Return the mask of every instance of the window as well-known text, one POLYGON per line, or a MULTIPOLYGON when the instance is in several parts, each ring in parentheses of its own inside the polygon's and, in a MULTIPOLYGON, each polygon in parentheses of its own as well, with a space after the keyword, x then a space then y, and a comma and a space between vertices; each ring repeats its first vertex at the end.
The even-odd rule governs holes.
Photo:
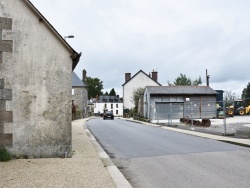
POLYGON ((116 110, 116 115, 118 115, 118 110, 116 110))
POLYGON ((118 108, 118 104, 116 104, 116 108, 118 108))
POLYGON ((113 104, 111 104, 111 109, 113 109, 113 104))

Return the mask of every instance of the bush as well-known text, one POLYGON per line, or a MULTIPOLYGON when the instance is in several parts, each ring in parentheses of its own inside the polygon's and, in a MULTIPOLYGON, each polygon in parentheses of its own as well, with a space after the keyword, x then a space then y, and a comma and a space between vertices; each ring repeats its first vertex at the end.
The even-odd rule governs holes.
POLYGON ((5 162, 11 160, 11 157, 8 151, 6 150, 8 149, 3 148, 5 149, 0 149, 0 161, 4 161, 5 162))

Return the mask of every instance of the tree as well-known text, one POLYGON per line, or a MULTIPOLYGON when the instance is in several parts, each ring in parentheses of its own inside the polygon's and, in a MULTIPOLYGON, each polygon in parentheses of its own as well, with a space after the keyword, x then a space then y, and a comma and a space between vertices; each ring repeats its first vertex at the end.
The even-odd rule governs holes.
POLYGON ((250 100, 250 83, 249 81, 247 87, 243 89, 242 94, 242 99, 244 99, 249 98, 250 100))
POLYGON ((109 95, 107 91, 104 93, 104 96, 108 96, 109 95))
POLYGON ((230 90, 225 90, 225 92, 223 93, 225 93, 224 97, 226 101, 226 103, 227 103, 236 99, 237 98, 235 93, 234 93, 230 90))
POLYGON ((181 73, 180 76, 175 79, 174 84, 175 85, 191 85, 192 81, 191 83, 191 79, 186 77, 186 75, 181 73))
POLYGON ((196 86, 203 84, 202 83, 201 77, 199 75, 199 78, 193 81, 193 85, 196 86))
POLYGON ((97 95, 99 96, 103 94, 102 91, 103 87, 103 83, 102 80, 101 82, 99 78, 95 78, 87 77, 87 85, 88 95, 89 99, 93 97, 96 97, 97 95))
POLYGON ((250 100, 250 83, 249 81, 247 87, 243 89, 242 94, 242 99, 244 99, 246 103, 246 105, 249 104, 250 100))
POLYGON ((113 87, 109 93, 109 96, 116 96, 116 93, 113 87))
POLYGON ((202 81, 200 75, 198 79, 195 79, 192 83, 192 80, 186 76, 187 75, 181 73, 180 76, 178 76, 175 80, 173 84, 171 84, 168 80, 168 84, 169 86, 174 85, 184 86, 183 85, 185 86, 186 85, 188 86, 193 85, 197 86, 202 84, 202 81))
POLYGON ((132 101, 135 106, 134 108, 134 112, 137 112, 138 110, 138 104, 140 97, 144 94, 145 88, 141 88, 141 87, 133 91, 133 96, 132 101))

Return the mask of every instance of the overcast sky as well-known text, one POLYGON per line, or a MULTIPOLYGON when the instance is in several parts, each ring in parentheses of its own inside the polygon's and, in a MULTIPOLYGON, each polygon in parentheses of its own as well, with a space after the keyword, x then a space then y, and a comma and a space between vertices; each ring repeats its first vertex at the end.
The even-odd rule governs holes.
POLYGON ((69 0, 30 0, 62 36, 75 35, 73 39, 66 40, 77 52, 82 52, 82 57, 75 70, 76 74, 81 78, 83 69, 87 70, 87 76, 99 78, 103 82, 104 88, 103 92, 109 91, 114 87, 116 92, 122 96, 122 86, 125 80, 125 73, 130 72, 132 76, 142 69, 147 74, 154 70, 158 71, 158 82, 163 85, 167 85, 168 81, 173 82, 182 73, 193 80, 201 76, 204 85, 206 85, 206 68, 210 77, 210 86, 214 89, 229 90, 240 96, 250 79, 250 0, 244 0, 69 0))

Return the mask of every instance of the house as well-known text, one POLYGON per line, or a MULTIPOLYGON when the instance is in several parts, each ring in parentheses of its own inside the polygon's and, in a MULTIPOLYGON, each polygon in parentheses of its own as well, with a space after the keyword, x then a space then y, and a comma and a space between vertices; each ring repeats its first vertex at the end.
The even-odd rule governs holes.
POLYGON ((91 101, 93 100, 88 100, 87 104, 88 106, 88 117, 94 115, 94 106, 95 104, 91 101))
POLYGON ((218 93, 214 90, 208 86, 147 86, 145 90, 142 103, 143 103, 143 116, 152 120, 165 120, 169 118, 176 119, 182 118, 186 116, 196 118, 211 118, 216 117, 216 97, 218 93))
POLYGON ((139 88, 144 88, 147 86, 160 86, 162 85, 158 83, 158 72, 155 72, 153 69, 152 76, 147 74, 141 70, 140 70, 132 77, 131 78, 131 73, 125 73, 125 83, 121 86, 123 86, 123 104, 124 108, 129 109, 134 108, 133 99, 133 92, 137 90, 139 88))
POLYGON ((72 153, 71 114, 72 98, 71 89, 72 85, 71 80, 71 75, 80 58, 81 54, 76 52, 64 39, 46 19, 33 5, 29 0, 1 0, 0 7, 0 147, 5 147, 13 155, 35 157, 59 157, 66 156, 71 157, 72 153))
MULTIPOLYGON (((74 103, 77 107, 77 114, 76 118, 80 119, 81 118, 88 117, 88 92, 85 83, 77 76, 75 72, 72 72, 72 93, 73 97, 72 100, 74 100, 74 103)), ((83 75, 86 75, 86 70, 83 70, 83 75)), ((84 81, 84 78, 83 79, 84 81)))
POLYGON ((95 101, 94 114, 103 113, 106 111, 113 111, 114 116, 122 116, 123 114, 123 104, 121 100, 120 101, 119 96, 98 96, 95 101))

